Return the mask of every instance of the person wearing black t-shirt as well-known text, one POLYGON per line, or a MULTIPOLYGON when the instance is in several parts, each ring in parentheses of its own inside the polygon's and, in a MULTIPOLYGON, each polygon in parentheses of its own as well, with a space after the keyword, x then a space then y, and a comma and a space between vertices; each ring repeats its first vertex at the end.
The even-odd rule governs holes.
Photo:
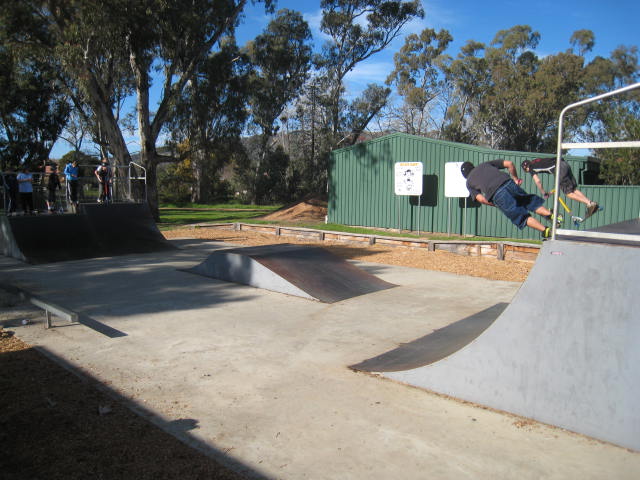
MULTIPOLYGON (((561 158, 559 169, 559 184, 562 191, 568 198, 583 203, 587 206, 587 211, 585 219, 591 216, 599 209, 599 205, 595 202, 591 201, 584 193, 577 189, 577 183, 569 165, 561 158)), ((531 174, 532 178, 538 189, 546 199, 550 194, 544 190, 543 186, 538 174, 555 174, 556 170, 556 159, 552 158, 535 158, 537 159, 523 161, 521 165, 524 171, 531 174)))

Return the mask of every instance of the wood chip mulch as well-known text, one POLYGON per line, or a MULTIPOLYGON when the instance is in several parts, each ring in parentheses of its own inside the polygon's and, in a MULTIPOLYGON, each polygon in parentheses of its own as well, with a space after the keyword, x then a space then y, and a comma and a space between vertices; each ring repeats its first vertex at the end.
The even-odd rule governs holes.
POLYGON ((320 242, 289 236, 278 236, 252 231, 239 231, 217 228, 200 227, 171 230, 162 232, 167 239, 184 238, 196 238, 248 246, 282 243, 306 244, 320 246, 343 258, 368 262, 419 268, 504 281, 522 282, 526 279, 533 264, 530 262, 514 260, 498 260, 494 258, 466 256, 440 250, 430 252, 425 249, 379 245, 354 245, 331 241, 320 242))
POLYGON ((237 480, 244 478, 184 443, 138 415, 114 398, 60 366, 14 336, 10 329, 0 327, 0 477, 4 480, 47 479, 212 479, 237 480))

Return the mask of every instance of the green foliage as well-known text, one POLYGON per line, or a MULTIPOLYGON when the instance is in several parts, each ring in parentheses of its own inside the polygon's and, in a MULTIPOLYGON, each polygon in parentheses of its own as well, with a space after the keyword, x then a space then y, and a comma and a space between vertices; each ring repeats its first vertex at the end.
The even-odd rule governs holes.
MULTIPOLYGON (((156 170, 162 159, 156 148, 157 139, 173 112, 173 106, 202 63, 217 46, 223 35, 232 34, 247 0, 191 0, 187 6, 182 0, 149 0, 142 2, 107 0, 100 2, 88 2, 84 0, 19 2, 0 0, 4 3, 0 11, 10 22, 9 33, 15 43, 23 40, 40 50, 41 58, 48 59, 57 66, 60 80, 80 110, 90 113, 100 127, 100 142, 120 161, 126 163, 130 156, 119 122, 117 104, 122 88, 133 88, 137 94, 136 114, 141 147, 140 161, 147 170, 148 186, 148 200, 154 213, 157 208, 156 170), (154 71, 164 87, 157 109, 152 112, 149 96, 154 71), (21 29, 28 24, 27 32, 21 29)), ((272 0, 264 0, 266 10, 272 11, 272 0)))
POLYGON ((420 35, 412 34, 406 37, 404 46, 394 57, 395 70, 387 77, 387 84, 395 84, 398 92, 404 99, 405 108, 401 110, 399 116, 407 133, 419 135, 427 133, 429 127, 433 128, 438 121, 430 113, 431 105, 438 101, 444 93, 446 79, 441 73, 441 68, 445 68, 449 62, 449 58, 444 53, 453 38, 448 31, 442 30, 437 33, 432 29, 425 29, 420 35))
MULTIPOLYGON (((65 154, 58 162, 58 168, 61 175, 67 164, 72 162, 73 160, 77 160, 79 165, 94 165, 98 162, 96 158, 85 153, 80 151, 70 151, 65 154)), ((79 176, 83 176, 82 171, 79 176)))
POLYGON ((299 95, 307 78, 311 60, 310 31, 309 26, 299 13, 284 9, 279 11, 277 16, 255 40, 247 45, 247 53, 254 67, 251 77, 248 97, 253 121, 259 132, 257 139, 244 152, 236 166, 244 170, 239 178, 242 191, 247 191, 252 203, 261 203, 288 200, 288 171, 289 157, 280 146, 274 149, 271 139, 278 129, 276 121, 287 105, 299 95))
MULTIPOLYGON (((564 107, 581 99, 609 91, 638 81, 638 47, 620 47, 613 51, 610 58, 597 57, 588 64, 584 56, 595 45, 595 35, 589 30, 576 30, 569 40, 573 48, 541 58, 534 52, 540 40, 540 34, 527 25, 519 25, 497 32, 489 47, 472 39, 464 45, 454 60, 445 53, 451 38, 445 30, 437 34, 429 29, 409 37, 401 50, 395 57, 396 68, 388 78, 396 87, 405 100, 399 116, 402 131, 429 135, 442 139, 508 150, 535 152, 552 152, 556 149, 558 117, 564 107), (429 120, 430 130, 424 128, 425 118, 429 120), (429 106, 430 102, 442 111, 429 106)), ((565 119, 564 136, 590 141, 604 141, 610 139, 632 139, 626 133, 632 118, 638 118, 637 102, 614 100, 575 111, 565 119)), ((634 170, 631 153, 623 156, 615 154, 616 162, 629 163, 624 169, 634 170)), ((615 176, 613 163, 603 170, 611 181, 615 176)), ((629 174, 616 174, 619 179, 629 181, 629 174)))
POLYGON ((239 147, 239 139, 248 118, 247 105, 248 85, 250 66, 245 55, 241 54, 231 38, 227 40, 218 52, 211 54, 202 64, 191 82, 185 89, 175 106, 175 112, 168 128, 171 133, 171 143, 177 146, 181 158, 188 159, 193 170, 193 187, 191 193, 191 201, 206 202, 227 194, 225 184, 220 178, 220 171, 230 162, 232 151, 239 147))
MULTIPOLYGON (((618 100, 616 105, 607 105, 600 113, 602 120, 601 140, 631 141, 640 139, 640 91, 633 95, 627 95, 626 100, 618 100)), ((640 185, 640 148, 628 148, 626 149, 605 149, 597 151, 597 158, 601 161, 600 178, 605 184, 616 185, 640 185)))
POLYGON ((25 50, 13 50, 6 37, 0 47, 0 90, 3 94, 0 98, 0 171, 10 167, 17 168, 22 164, 32 169, 46 161, 53 146, 65 125, 69 114, 69 106, 60 86, 55 80, 55 73, 51 66, 43 62, 25 50))
POLYGON ((161 201, 175 203, 179 204, 191 201, 191 192, 194 183, 194 179, 190 161, 186 160, 178 163, 166 165, 158 171, 158 194, 161 201))
MULTIPOLYGON (((315 62, 323 77, 324 91, 322 102, 326 107, 327 112, 324 116, 323 131, 332 135, 330 143, 334 146, 339 145, 344 141, 344 132, 348 133, 351 144, 356 143, 359 131, 367 127, 359 122, 355 132, 343 112, 357 110, 359 106, 346 107, 343 82, 346 75, 355 68, 357 64, 383 50, 398 36, 401 29, 407 22, 417 17, 422 18, 424 14, 420 0, 402 2, 378 0, 321 0, 323 12, 320 30, 330 38, 323 46, 321 55, 317 56, 315 62)), ((359 116, 361 120, 374 117, 363 111, 359 116)), ((381 109, 379 101, 371 104, 374 109, 381 109)))
POLYGON ((254 67, 249 93, 249 98, 253 120, 260 128, 262 134, 270 138, 276 131, 275 122, 287 104, 297 97, 308 76, 311 56, 311 33, 307 23, 298 12, 283 9, 279 11, 277 17, 269 23, 265 31, 247 45, 247 53, 254 67))

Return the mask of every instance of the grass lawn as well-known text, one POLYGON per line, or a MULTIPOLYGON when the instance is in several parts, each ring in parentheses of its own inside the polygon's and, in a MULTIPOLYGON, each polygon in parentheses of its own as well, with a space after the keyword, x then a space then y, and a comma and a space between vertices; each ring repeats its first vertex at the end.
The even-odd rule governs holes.
POLYGON ((160 208, 160 221, 158 225, 161 230, 179 227, 191 224, 207 222, 212 223, 245 222, 251 219, 266 215, 276 210, 281 206, 264 206, 233 204, 205 205, 200 204, 176 205, 163 204, 160 208))

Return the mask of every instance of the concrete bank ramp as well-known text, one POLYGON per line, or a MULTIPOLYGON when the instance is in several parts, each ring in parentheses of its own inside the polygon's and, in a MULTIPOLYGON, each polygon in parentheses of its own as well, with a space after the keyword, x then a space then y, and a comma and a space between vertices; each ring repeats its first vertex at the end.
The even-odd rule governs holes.
MULTIPOLYGON (((380 372, 386 377, 465 400, 520 415, 640 451, 640 293, 640 247, 556 240, 544 243, 532 271, 508 307, 486 330, 478 327, 478 336, 444 358, 436 352, 428 363, 398 371, 385 371, 384 356, 354 365, 354 369, 380 372)), ((406 352, 402 362, 388 362, 394 367, 410 363, 406 352)), ((437 338, 431 342, 421 338, 421 344, 429 348, 438 343, 437 338)), ((428 353, 414 348, 422 358, 431 358, 428 353)), ((385 360, 395 358, 390 351, 385 360)), ((436 336, 447 337, 440 332, 434 332, 436 336)))
POLYGON ((38 264, 72 260, 168 250, 172 250, 176 248, 165 239, 158 229, 146 204, 114 204, 108 205, 80 204, 78 214, 24 216, 18 217, 0 217, 0 251, 4 254, 32 264, 38 264))
POLYGON ((216 251, 210 255, 200 264, 184 271, 230 282, 238 283, 328 303, 332 303, 365 294, 394 287, 395 285, 384 281, 347 262, 341 258, 320 247, 286 244, 227 249, 216 251))

